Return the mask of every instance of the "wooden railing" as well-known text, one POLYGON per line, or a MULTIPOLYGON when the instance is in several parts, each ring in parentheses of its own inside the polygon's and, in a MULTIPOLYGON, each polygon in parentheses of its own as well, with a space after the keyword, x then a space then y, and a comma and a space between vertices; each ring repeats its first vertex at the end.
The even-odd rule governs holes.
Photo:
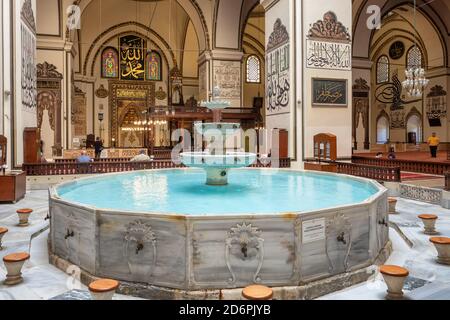
MULTIPOLYGON (((120 162, 110 161, 101 161, 86 163, 67 162, 34 164, 24 164, 23 169, 27 174, 29 176, 44 176, 67 175, 98 174, 133 171, 140 170, 165 169, 183 168, 183 165, 178 165, 169 160, 155 160, 157 161, 145 162, 136 162, 124 161, 120 162)), ((280 159, 279 168, 289 168, 291 164, 290 159, 280 159)), ((254 168, 259 168, 272 167, 272 164, 263 164, 258 161, 258 163, 253 165, 254 168)))
POLYGON ((400 167, 384 167, 368 165, 358 164, 351 163, 337 162, 338 173, 342 174, 346 174, 355 176, 367 178, 379 181, 390 182, 401 182, 401 171, 400 167))
POLYGON ((398 159, 394 160, 371 158, 356 156, 352 157, 352 162, 356 164, 360 164, 376 166, 381 167, 399 167, 402 171, 411 172, 415 172, 427 174, 442 175, 446 172, 450 171, 450 162, 428 162, 424 161, 402 160, 398 159))

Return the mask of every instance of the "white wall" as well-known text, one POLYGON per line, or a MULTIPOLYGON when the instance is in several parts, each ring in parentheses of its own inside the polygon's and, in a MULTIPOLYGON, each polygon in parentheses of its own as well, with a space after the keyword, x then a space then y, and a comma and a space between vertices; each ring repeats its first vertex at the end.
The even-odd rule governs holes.
MULTIPOLYGON (((313 136, 320 133, 330 133, 337 136, 338 157, 350 157, 352 153, 352 98, 351 94, 352 90, 352 71, 317 69, 304 68, 304 93, 303 106, 305 109, 305 158, 313 157, 313 136), (347 107, 313 107, 312 102, 312 78, 321 78, 344 79, 348 80, 347 87, 347 107)), ((325 13, 332 10, 337 16, 338 20, 346 27, 351 35, 352 19, 352 4, 351 0, 303 0, 303 15, 304 41, 306 41, 306 35, 312 24, 319 20, 322 20, 325 13)))

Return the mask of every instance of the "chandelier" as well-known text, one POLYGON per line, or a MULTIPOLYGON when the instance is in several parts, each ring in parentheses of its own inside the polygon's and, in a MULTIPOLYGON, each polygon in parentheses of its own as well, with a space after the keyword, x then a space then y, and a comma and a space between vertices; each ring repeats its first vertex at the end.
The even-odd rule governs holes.
POLYGON ((425 76, 425 70, 420 67, 409 67, 405 72, 406 80, 402 82, 404 88, 407 92, 407 96, 421 98, 425 89, 429 85, 429 80, 425 76))
MULTIPOLYGON (((403 87, 407 92, 408 96, 418 98, 422 97, 424 90, 428 86, 429 82, 425 75, 425 71, 422 67, 420 61, 415 65, 411 66, 407 65, 407 68, 405 72, 406 80, 402 82, 403 87)), ((414 0, 414 29, 417 30, 417 0, 414 0)), ((415 38, 415 46, 417 49, 417 44, 416 42, 417 38, 415 38)))

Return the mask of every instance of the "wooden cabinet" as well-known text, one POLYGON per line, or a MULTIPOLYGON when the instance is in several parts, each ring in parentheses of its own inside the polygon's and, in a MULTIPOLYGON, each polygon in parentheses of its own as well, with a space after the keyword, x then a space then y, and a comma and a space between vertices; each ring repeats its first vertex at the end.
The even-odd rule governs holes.
POLYGON ((23 145, 24 153, 24 163, 31 164, 40 163, 40 157, 41 159, 40 150, 40 141, 41 143, 40 130, 37 128, 25 128, 23 137, 24 141, 24 147, 23 145))
POLYGON ((16 202, 24 197, 26 193, 26 172, 19 172, 15 173, 11 172, 4 175, 0 172, 0 202, 16 202))

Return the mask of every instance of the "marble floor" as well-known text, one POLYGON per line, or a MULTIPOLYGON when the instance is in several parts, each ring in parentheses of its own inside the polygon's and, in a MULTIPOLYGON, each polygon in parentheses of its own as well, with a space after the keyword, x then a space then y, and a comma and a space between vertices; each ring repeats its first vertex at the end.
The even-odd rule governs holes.
MULTIPOLYGON (((49 224, 46 218, 48 211, 48 191, 30 191, 24 200, 14 205, 0 205, 0 226, 8 228, 10 232, 5 235, 3 243, 4 250, 0 251, 0 258, 11 252, 30 252, 31 258, 25 265, 23 270, 24 282, 18 286, 8 287, 0 283, 0 300, 46 300, 55 299, 84 300, 89 299, 88 289, 77 281, 77 270, 67 270, 66 274, 49 264, 48 259, 47 241, 49 224), (31 223, 29 227, 21 228, 17 226, 17 220, 16 209, 29 207, 35 210, 30 219, 31 223)), ((390 216, 391 220, 390 237, 393 243, 394 251, 386 264, 394 264, 407 267, 410 271, 410 276, 405 285, 405 299, 450 299, 450 266, 444 266, 436 263, 436 252, 433 245, 429 242, 429 236, 422 234, 422 224, 417 218, 417 214, 430 213, 439 215, 437 227, 443 236, 450 237, 450 211, 437 206, 418 202, 400 199, 398 203, 398 214, 390 216)), ((319 298, 323 300, 379 300, 385 297, 386 287, 380 274, 376 274, 373 278, 362 284, 319 298)), ((2 263, 0 267, 0 281, 6 277, 6 272, 2 263)), ((131 297, 116 295, 114 299, 119 300, 138 299, 131 297)))

